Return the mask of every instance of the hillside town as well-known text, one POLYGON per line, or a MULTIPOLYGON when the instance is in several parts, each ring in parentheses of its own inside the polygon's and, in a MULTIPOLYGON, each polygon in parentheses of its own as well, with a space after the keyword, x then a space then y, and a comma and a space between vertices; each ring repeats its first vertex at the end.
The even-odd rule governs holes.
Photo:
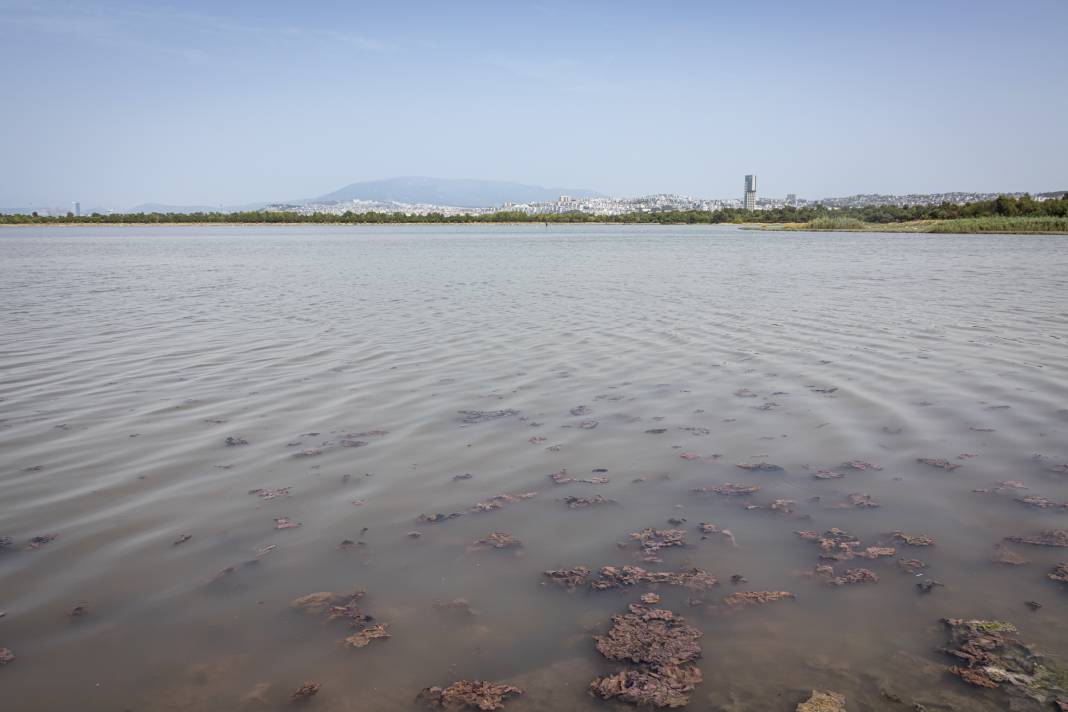
POLYGON ((445 217, 489 215, 502 212, 515 212, 529 216, 577 213, 607 217, 632 214, 684 211, 753 210, 758 211, 821 206, 829 209, 930 206, 946 204, 962 205, 996 199, 1001 194, 1015 199, 1029 195, 1036 202, 1060 198, 1066 191, 1031 194, 1019 192, 952 192, 925 194, 859 194, 813 200, 801 198, 794 194, 778 197, 760 196, 756 189, 756 175, 748 175, 741 198, 702 198, 670 193, 660 193, 636 197, 581 196, 561 195, 557 199, 537 202, 506 202, 478 207, 467 205, 368 199, 291 201, 232 207, 173 206, 148 204, 125 210, 96 207, 83 211, 80 202, 65 206, 33 206, 18 208, 0 208, 0 214, 31 214, 49 217, 120 214, 125 213, 196 213, 209 212, 230 213, 250 210, 268 212, 288 212, 305 216, 377 213, 416 216, 439 215, 445 217))
MULTIPOLYGON (((557 215, 571 213, 581 213, 598 216, 609 216, 670 211, 713 211, 746 207, 757 211, 794 207, 800 208, 820 205, 831 208, 852 208, 870 206, 896 206, 937 205, 948 203, 960 205, 992 200, 1003 194, 1015 198, 1024 197, 1025 193, 950 192, 946 193, 897 195, 867 194, 812 200, 803 199, 791 194, 781 198, 752 196, 749 203, 746 198, 701 198, 663 193, 631 198, 561 196, 553 201, 523 203, 505 203, 490 207, 465 207, 431 204, 357 200, 337 202, 313 202, 301 204, 275 204, 265 207, 269 211, 289 211, 304 215, 378 212, 411 215, 482 215, 512 211, 530 215, 557 215)), ((1060 197, 1061 193, 1045 193, 1031 196, 1037 201, 1060 197)))

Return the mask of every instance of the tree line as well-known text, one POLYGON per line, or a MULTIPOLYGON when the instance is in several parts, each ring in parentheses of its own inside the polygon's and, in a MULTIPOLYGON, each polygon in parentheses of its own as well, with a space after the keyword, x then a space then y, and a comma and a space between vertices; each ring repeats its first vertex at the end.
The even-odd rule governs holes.
POLYGON ((875 206, 832 208, 818 204, 804 207, 784 207, 755 211, 733 208, 710 211, 691 210, 685 211, 669 210, 627 213, 622 215, 604 216, 580 212, 532 215, 521 211, 502 211, 481 215, 446 215, 439 213, 409 216, 402 213, 362 212, 300 214, 288 211, 265 211, 170 213, 127 213, 51 216, 16 214, 0 215, 0 224, 185 224, 238 223, 263 224, 308 223, 312 224, 483 223, 558 223, 681 224, 804 223, 831 217, 850 217, 869 223, 890 223, 920 220, 942 220, 998 216, 1013 217, 1068 217, 1068 191, 1059 198, 1037 201, 1028 196, 1016 198, 1002 195, 994 200, 963 204, 945 203, 936 205, 894 206, 875 206))

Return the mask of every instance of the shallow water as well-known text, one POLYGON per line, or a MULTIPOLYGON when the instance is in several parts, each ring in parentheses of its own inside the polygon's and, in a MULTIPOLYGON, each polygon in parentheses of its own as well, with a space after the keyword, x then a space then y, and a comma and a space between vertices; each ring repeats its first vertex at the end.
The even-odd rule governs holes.
POLYGON ((419 689, 465 678, 503 680, 527 690, 508 710, 605 708, 585 692, 592 677, 620 669, 597 654, 591 639, 642 592, 569 592, 543 583, 543 569, 641 562, 627 534, 685 517, 688 547, 664 550, 662 570, 701 566, 723 582, 701 608, 686 605, 691 592, 661 587, 662 603, 704 630, 702 672, 691 709, 790 711, 813 687, 843 691, 852 709, 1007 709, 1006 695, 970 688, 944 672, 942 616, 1012 620, 1025 638, 1068 665, 1068 588, 1045 577, 1068 550, 1012 545, 1033 563, 1013 568, 992 562, 993 546, 1006 536, 1068 527, 1068 510, 1030 510, 1008 493, 974 493, 1003 480, 1021 480, 1031 494, 1068 500, 1068 372, 1068 239, 1056 237, 766 233, 707 227, 555 226, 213 227, 5 229, 0 234, 0 532, 15 542, 0 558, 0 644, 18 657, 0 670, 4 710, 189 710, 286 709, 290 693, 307 679, 323 683, 314 710, 413 709, 419 689), (879 583, 835 588, 810 575, 819 550, 793 532, 840 527, 874 545, 895 529, 936 538, 931 549, 899 548, 898 555, 928 561, 924 574, 946 585, 922 596, 892 559, 852 562, 877 572, 879 583), (393 637, 361 649, 342 648, 345 626, 289 610, 289 601, 308 592, 366 590, 363 609, 389 625, 393 637), (729 613, 714 604, 733 590, 788 590, 797 600, 729 613), (461 512, 494 494, 534 492, 534 498, 433 525, 415 521, 420 513, 461 512), (762 486, 752 498, 694 497, 691 489, 730 481, 762 486), (469 547, 492 531, 509 531, 525 544, 518 553, 469 547), (555 485, 547 476, 564 468, 580 479, 603 467, 610 483, 555 485), (432 603, 463 596, 479 614, 468 619, 443 615, 432 603), (571 511, 560 498, 596 493, 616 503, 571 511), (466 425, 457 411, 507 409, 520 414, 466 425), (696 532, 700 521, 732 530, 738 545, 696 532), (871 494, 877 509, 840 507, 850 493, 871 494), (748 472, 735 465, 761 461, 780 464, 785 472, 748 472), (263 501, 249 489, 291 487, 290 495, 263 501), (878 472, 839 469, 854 457, 879 464, 878 472), (949 472, 916 462, 941 457, 963 467, 949 472), (776 497, 795 501, 792 515, 766 509, 776 497), (23 550, 30 537, 59 534, 38 550, 23 550), (845 472, 843 480, 815 480, 821 467, 845 472), (303 525, 276 531, 277 516, 303 525))

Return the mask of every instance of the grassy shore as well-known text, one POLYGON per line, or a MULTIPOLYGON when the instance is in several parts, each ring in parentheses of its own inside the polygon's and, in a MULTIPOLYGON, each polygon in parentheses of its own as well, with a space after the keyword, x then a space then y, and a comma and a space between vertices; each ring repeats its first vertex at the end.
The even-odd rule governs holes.
POLYGON ((791 231, 827 231, 979 234, 1068 234, 1068 216, 1056 214, 994 215, 963 217, 930 217, 907 220, 881 220, 865 214, 804 214, 758 215, 751 212, 711 211, 668 212, 636 213, 614 216, 598 216, 582 213, 533 216, 512 212, 502 212, 490 215, 445 217, 440 215, 413 216, 377 213, 330 215, 325 214, 299 215, 295 213, 272 212, 172 214, 132 214, 48 217, 17 215, 0 215, 0 227, 35 225, 66 226, 106 225, 111 226, 206 225, 247 226, 270 225, 403 225, 436 224, 450 225, 471 224, 522 225, 581 224, 618 225, 658 224, 665 225, 731 225, 750 230, 791 231))
POLYGON ((920 220, 892 223, 880 223, 864 222, 854 217, 835 217, 820 218, 804 223, 754 224, 742 226, 742 229, 815 232, 822 231, 918 233, 939 234, 1068 234, 1068 218, 1039 216, 1014 217, 996 216, 942 220, 920 220))

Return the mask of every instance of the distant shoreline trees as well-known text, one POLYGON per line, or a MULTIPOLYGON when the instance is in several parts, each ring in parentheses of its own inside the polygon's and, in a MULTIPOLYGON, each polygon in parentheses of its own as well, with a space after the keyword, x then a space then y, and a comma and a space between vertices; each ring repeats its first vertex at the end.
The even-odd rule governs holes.
POLYGON ((1038 201, 1028 196, 1016 198, 1003 195, 994 200, 963 204, 943 203, 938 205, 894 206, 872 206, 833 209, 820 205, 801 207, 785 207, 757 211, 729 208, 712 211, 656 211, 607 216, 578 212, 533 215, 518 211, 503 211, 482 215, 445 215, 438 213, 423 215, 377 212, 318 213, 307 215, 283 211, 208 212, 184 213, 129 213, 51 216, 17 214, 0 215, 0 224, 18 225, 81 224, 426 224, 512 223, 695 224, 801 223, 834 218, 851 218, 865 223, 884 224, 923 220, 950 220, 989 217, 1068 217, 1068 192, 1060 198, 1038 201))

